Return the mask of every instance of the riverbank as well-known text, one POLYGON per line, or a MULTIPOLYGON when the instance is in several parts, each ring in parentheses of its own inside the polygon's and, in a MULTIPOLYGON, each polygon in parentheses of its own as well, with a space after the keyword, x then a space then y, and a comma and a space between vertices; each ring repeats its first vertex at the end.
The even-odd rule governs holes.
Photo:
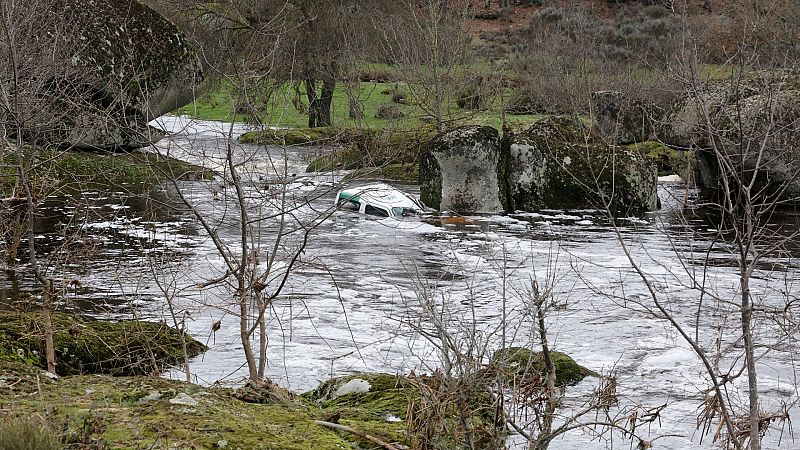
MULTIPOLYGON (((152 185, 171 179, 193 180, 200 179, 209 179, 214 175, 210 170, 173 158, 145 151, 137 151, 121 153, 77 151, 56 151, 37 148, 26 148, 25 153, 26 164, 31 168, 29 175, 34 189, 41 189, 43 195, 51 195, 52 189, 83 189, 101 187, 141 186, 152 185)), ((16 181, 16 167, 17 163, 15 155, 7 153, 0 177, 0 193, 10 197, 16 181)))

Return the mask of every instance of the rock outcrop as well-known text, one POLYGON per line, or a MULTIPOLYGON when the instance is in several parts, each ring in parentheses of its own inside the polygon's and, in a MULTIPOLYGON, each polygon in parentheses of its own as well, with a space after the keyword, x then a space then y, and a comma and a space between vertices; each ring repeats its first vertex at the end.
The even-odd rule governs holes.
POLYGON ((730 178, 742 177, 746 183, 752 176, 756 177, 755 191, 776 193, 781 192, 784 200, 800 197, 800 180, 796 175, 800 169, 800 80, 782 74, 767 74, 751 80, 743 79, 736 83, 722 82, 706 86, 696 94, 685 97, 670 115, 662 137, 662 141, 679 148, 698 148, 698 181, 706 187, 717 188, 723 172, 719 163, 720 159, 725 160, 732 171, 730 178))
POLYGON ((483 126, 465 126, 440 134, 433 139, 420 157, 420 183, 421 199, 428 207, 460 213, 498 213, 506 210, 505 157, 501 150, 499 133, 494 128, 483 126))
POLYGON ((32 47, 49 50, 34 56, 39 59, 29 68, 38 70, 25 73, 24 84, 28 89, 19 93, 23 104, 29 105, 23 133, 40 143, 96 149, 117 149, 136 148, 158 139, 163 135, 146 126, 148 121, 190 102, 202 75, 198 58, 182 33, 168 20, 155 11, 136 0, 53 0, 49 9, 41 12, 41 27, 32 37, 32 47))
POLYGON ((489 213, 559 209, 609 208, 613 213, 634 214, 656 209, 658 205, 656 168, 653 162, 634 147, 590 143, 589 133, 577 119, 564 117, 548 117, 537 122, 524 133, 507 136, 502 142, 494 128, 473 126, 459 128, 437 136, 421 156, 419 177, 422 201, 432 208, 460 213, 489 213))
POLYGON ((539 120, 524 133, 511 136, 509 140, 509 166, 507 176, 509 188, 511 210, 535 211, 542 209, 555 209, 610 208, 613 212, 637 213, 656 209, 658 205, 657 188, 657 176, 654 164, 635 149, 621 146, 588 143, 585 132, 580 123, 573 119, 561 117, 552 117, 539 120))

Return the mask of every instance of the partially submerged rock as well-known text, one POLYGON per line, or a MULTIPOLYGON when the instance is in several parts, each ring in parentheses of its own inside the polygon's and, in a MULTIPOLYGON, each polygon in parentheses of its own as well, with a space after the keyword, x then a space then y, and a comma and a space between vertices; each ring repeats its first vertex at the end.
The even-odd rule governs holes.
POLYGON ((729 178, 730 186, 737 186, 739 177, 746 185, 754 175, 757 180, 751 192, 781 195, 781 201, 800 201, 800 180, 796 176, 800 167, 800 78, 796 73, 777 71, 773 72, 758 72, 700 86, 677 103, 667 120, 661 138, 669 145, 683 149, 697 149, 698 169, 698 181, 704 186, 714 189, 720 188, 720 178, 724 172, 720 166, 720 159, 725 160, 732 170, 729 178))
POLYGON ((509 210, 536 211, 542 209, 560 209, 607 208, 614 213, 637 213, 656 209, 658 205, 656 172, 654 164, 637 151, 622 146, 587 143, 588 139, 580 124, 573 119, 567 118, 551 117, 540 120, 523 133, 510 136, 507 144, 509 148, 507 179, 509 190, 509 210))
POLYGON ((504 181, 506 166, 506 160, 500 144, 500 136, 496 129, 484 126, 464 126, 441 134, 432 140, 420 157, 420 194, 422 202, 433 208, 461 213, 498 213, 506 210, 506 185, 504 181))
MULTIPOLYGON (((364 179, 392 180, 413 184, 418 183, 418 155, 432 137, 432 133, 428 127, 412 130, 371 130, 339 128, 329 127, 337 133, 325 139, 314 141, 311 145, 326 145, 319 149, 325 153, 310 161, 306 169, 307 172, 325 172, 337 170, 353 170, 343 181, 355 178, 364 179)), ((251 141, 257 134, 247 138, 251 141)))
MULTIPOLYGON (((53 336, 58 375, 67 375, 101 373, 115 375, 154 374, 182 361, 183 356, 180 333, 163 323, 136 321, 109 322, 93 320, 73 314, 54 313, 52 317, 53 327, 53 336)), ((47 368, 43 340, 44 326, 41 314, 2 312, 0 316, 0 359, 25 362, 43 368, 47 368)), ((189 357, 202 353, 207 347, 185 334, 189 357)))
MULTIPOLYGON (((521 380, 526 380, 543 385, 547 373, 543 353, 539 351, 535 351, 522 347, 511 347, 497 350, 492 357, 493 364, 508 375, 513 376, 521 380)), ((556 375, 555 386, 574 385, 581 381, 587 376, 598 376, 597 373, 580 365, 572 358, 564 353, 556 351, 550 351, 556 375)))

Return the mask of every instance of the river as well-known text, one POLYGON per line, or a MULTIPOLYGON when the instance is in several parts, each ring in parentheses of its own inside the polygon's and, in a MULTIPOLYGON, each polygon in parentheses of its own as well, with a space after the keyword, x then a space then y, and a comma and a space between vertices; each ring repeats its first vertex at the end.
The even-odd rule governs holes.
MULTIPOLYGON (((289 234, 274 249, 281 186, 288 185, 289 224, 305 224, 331 214, 309 234, 308 244, 268 314, 268 377, 296 391, 309 390, 331 376, 363 371, 399 373, 431 371, 440 365, 435 347, 414 329, 431 326, 419 299, 432 297, 442 320, 457 338, 473 336, 487 356, 502 344, 533 346, 536 331, 529 316, 532 279, 553 292, 547 322, 551 346, 570 355, 583 366, 618 377, 619 406, 667 406, 645 432, 659 449, 713 448, 711 436, 702 437, 694 428, 703 392, 710 384, 700 361, 673 327, 653 314, 647 286, 632 269, 620 239, 668 309, 705 346, 712 349, 721 334, 721 366, 735 365, 741 349, 731 338, 737 312, 724 301, 737 299, 738 273, 729 249, 714 240, 714 225, 694 203, 698 193, 674 182, 660 184, 661 211, 644 217, 619 219, 616 227, 597 211, 557 211, 473 217, 451 222, 429 217, 379 219, 330 209, 342 173, 311 175, 303 173, 308 160, 323 150, 319 148, 289 149, 236 145, 235 154, 244 174, 247 195, 254 199, 251 217, 264 216, 256 244, 266 254, 277 248, 277 271, 299 243, 300 233, 289 234), (704 281, 717 298, 705 297, 701 309, 691 274, 704 281)), ((231 192, 220 180, 168 183, 148 193, 88 191, 47 200, 39 225, 42 249, 62 243, 66 236, 44 231, 60 223, 77 232, 85 256, 66 266, 64 307, 103 317, 140 317, 172 323, 165 300, 169 295, 192 335, 210 346, 209 351, 190 362, 193 379, 203 384, 240 382, 245 374, 237 321, 230 308, 228 291, 215 287, 197 287, 225 271, 220 254, 189 209, 176 200, 176 188, 205 216, 225 243, 237 243, 238 214, 227 199, 231 192)), ((798 401, 796 361, 798 331, 790 325, 765 318, 757 321, 759 383, 765 411, 798 401)), ((165 116, 156 122, 172 134, 157 145, 159 152, 221 170, 225 145, 248 127, 165 116)), ((760 306, 795 313, 799 270, 797 242, 789 242, 783 255, 765 261, 753 277, 754 296, 760 306)), ((629 446, 616 435, 613 442, 595 437, 592 428, 572 432, 552 443, 552 448, 629 446)), ((0 300, 13 301, 35 288, 31 280, 0 276, 0 300)), ((597 379, 589 378, 567 390, 566 408, 576 408, 597 388, 597 379)), ((768 432, 764 448, 798 448, 787 432, 768 432)), ((797 215, 775 216, 772 227, 777 231, 797 229, 797 215)), ((746 402, 746 380, 742 376, 729 385, 732 398, 746 402)), ((510 445, 523 448, 519 438, 511 436, 510 445)), ((418 195, 417 186, 396 186, 418 195)), ((795 407, 790 411, 793 423, 800 419, 795 407)), ((172 371, 167 376, 181 378, 184 374, 172 371)))

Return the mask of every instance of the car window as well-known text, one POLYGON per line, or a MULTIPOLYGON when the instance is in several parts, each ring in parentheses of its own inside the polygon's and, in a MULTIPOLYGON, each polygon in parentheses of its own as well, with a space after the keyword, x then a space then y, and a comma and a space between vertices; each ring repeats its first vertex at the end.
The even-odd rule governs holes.
POLYGON ((366 205, 365 208, 365 214, 383 217, 388 217, 389 215, 388 211, 384 209, 379 207, 375 207, 371 205, 366 205))
POLYGON ((414 214, 416 212, 415 210, 411 208, 399 207, 393 207, 392 210, 394 216, 396 217, 400 217, 414 214))
POLYGON ((360 208, 360 202, 352 199, 344 198, 340 198, 338 202, 338 207, 342 209, 358 211, 360 208))

